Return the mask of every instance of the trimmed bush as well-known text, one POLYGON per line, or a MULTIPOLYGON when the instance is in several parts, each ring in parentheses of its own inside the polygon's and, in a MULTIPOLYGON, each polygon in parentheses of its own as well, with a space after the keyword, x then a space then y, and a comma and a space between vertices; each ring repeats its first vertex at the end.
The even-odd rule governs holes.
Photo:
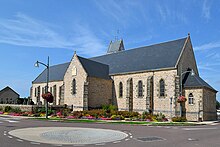
POLYGON ((186 122, 188 120, 184 117, 173 117, 172 120, 174 122, 186 122))
POLYGON ((14 107, 16 108, 12 108, 11 111, 15 113, 21 113, 21 109, 18 107, 14 107))
POLYGON ((121 115, 112 115, 111 118, 113 120, 124 120, 124 117, 121 115))
POLYGON ((7 105, 4 109, 4 112, 10 112, 12 109, 12 107, 8 106, 7 105))

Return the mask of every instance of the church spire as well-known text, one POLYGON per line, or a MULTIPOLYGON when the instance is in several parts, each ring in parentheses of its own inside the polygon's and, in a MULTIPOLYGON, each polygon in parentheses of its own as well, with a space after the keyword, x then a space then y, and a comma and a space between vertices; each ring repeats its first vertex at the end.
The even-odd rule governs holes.
POLYGON ((125 50, 124 46, 123 41, 122 39, 118 40, 113 41, 115 42, 111 41, 110 43, 107 51, 107 54, 115 53, 121 51, 125 50))

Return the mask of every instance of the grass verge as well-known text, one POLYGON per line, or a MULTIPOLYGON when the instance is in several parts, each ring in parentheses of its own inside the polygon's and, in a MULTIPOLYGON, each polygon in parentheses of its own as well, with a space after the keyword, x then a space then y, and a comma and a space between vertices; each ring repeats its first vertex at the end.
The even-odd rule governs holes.
POLYGON ((200 124, 185 122, 152 122, 136 121, 113 121, 107 120, 109 121, 101 120, 97 120, 81 119, 69 119, 53 118, 48 118, 50 119, 42 118, 29 118, 32 119, 38 120, 51 121, 67 122, 74 123, 97 123, 114 124, 119 124, 136 125, 140 125, 157 126, 191 126, 202 125, 200 124))

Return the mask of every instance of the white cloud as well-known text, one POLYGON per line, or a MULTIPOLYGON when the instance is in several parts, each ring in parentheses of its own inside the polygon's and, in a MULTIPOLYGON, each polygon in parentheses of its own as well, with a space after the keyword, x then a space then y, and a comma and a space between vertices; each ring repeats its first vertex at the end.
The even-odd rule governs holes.
POLYGON ((211 4, 210 0, 204 0, 202 8, 202 15, 207 21, 211 18, 210 14, 211 4))
POLYGON ((147 18, 145 10, 145 6, 144 8, 143 3, 140 3, 140 1, 120 1, 114 0, 108 1, 98 0, 100 1, 95 1, 95 3, 97 7, 101 12, 103 14, 113 20, 118 22, 113 24, 120 24, 125 27, 129 26, 130 25, 135 22, 136 25, 137 25, 136 23, 143 23, 143 19, 146 20, 147 18), (142 19, 138 19, 140 18, 140 15, 142 19))
POLYGON ((99 40, 89 28, 90 27, 85 27, 82 25, 76 24, 75 30, 72 31, 73 37, 69 38, 59 33, 55 30, 59 28, 46 22, 41 21, 30 17, 24 14, 20 13, 18 13, 15 17, 14 19, 0 19, 0 43, 4 43, 13 45, 26 46, 34 47, 57 48, 74 49, 78 51, 79 53, 88 54, 92 53, 91 54, 102 52, 103 49, 105 49, 103 44, 102 44, 101 40, 99 40), (74 36, 74 34, 79 34, 77 35, 74 36))
POLYGON ((208 50, 218 48, 220 47, 220 41, 216 41, 218 42, 212 42, 198 46, 194 47, 194 50, 197 51, 208 50))
MULTIPOLYGON (((187 18, 186 17, 184 12, 186 11, 182 11, 180 10, 176 11, 176 9, 164 3, 157 3, 156 7, 157 9, 157 13, 159 13, 159 15, 163 22, 173 22, 177 23, 179 21, 180 23, 184 23, 187 24, 188 22, 187 18)), ((182 9, 184 9, 183 7, 182 9)))

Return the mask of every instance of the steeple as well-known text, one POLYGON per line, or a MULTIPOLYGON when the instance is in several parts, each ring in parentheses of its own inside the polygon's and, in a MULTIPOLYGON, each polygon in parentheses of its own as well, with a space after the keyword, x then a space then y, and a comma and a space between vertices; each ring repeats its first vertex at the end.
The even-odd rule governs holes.
POLYGON ((113 42, 113 41, 110 42, 107 52, 107 54, 115 53, 121 51, 125 50, 124 46, 123 41, 122 39, 118 40, 117 40, 113 42))

